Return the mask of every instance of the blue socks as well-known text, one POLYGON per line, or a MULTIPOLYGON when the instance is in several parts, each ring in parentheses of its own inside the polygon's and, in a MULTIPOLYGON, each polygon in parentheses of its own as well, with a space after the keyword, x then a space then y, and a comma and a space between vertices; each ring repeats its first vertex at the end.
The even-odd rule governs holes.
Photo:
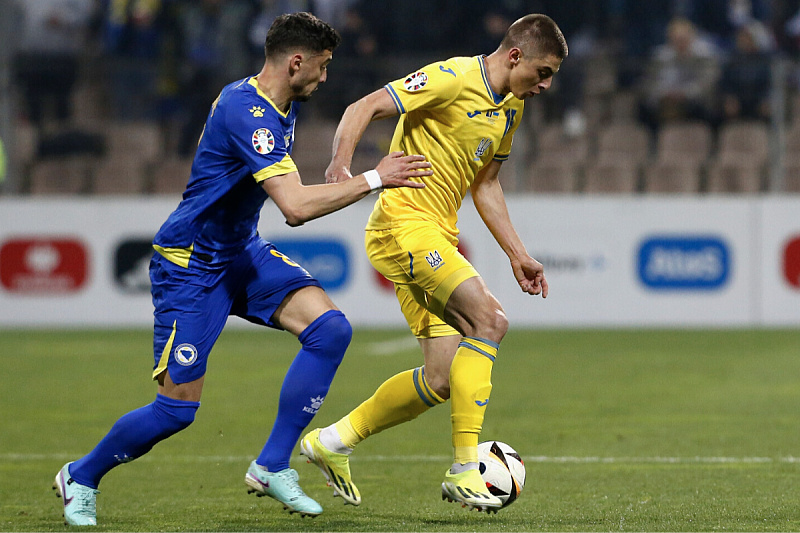
POLYGON ((302 346, 285 376, 280 395, 278 413, 268 441, 257 459, 256 463, 267 468, 271 472, 277 472, 289 467, 290 456, 302 432, 310 423, 326 396, 337 369, 343 358, 352 336, 352 328, 343 313, 337 310, 331 310, 320 316, 305 329, 298 338, 302 346))
POLYGON ((120 464, 132 461, 148 452, 155 444, 184 429, 193 422, 200 403, 172 399, 157 393, 156 400, 152 403, 128 413, 119 419, 107 434, 90 453, 70 465, 69 470, 71 477, 81 484, 96 489, 102 477, 113 468, 120 464))
MULTIPOLYGON (((270 437, 256 462, 273 473, 289 467, 289 459, 302 431, 307 427, 321 405, 352 337, 352 329, 344 314, 335 309, 323 314, 308 326, 299 337, 302 346, 285 376, 280 395, 278 413, 270 437)), ((70 476, 80 484, 96 489, 103 476, 116 466, 133 460, 145 454, 157 443, 186 428, 193 422, 200 403, 177 400, 158 394, 154 402, 123 415, 91 452, 69 466, 70 476)))

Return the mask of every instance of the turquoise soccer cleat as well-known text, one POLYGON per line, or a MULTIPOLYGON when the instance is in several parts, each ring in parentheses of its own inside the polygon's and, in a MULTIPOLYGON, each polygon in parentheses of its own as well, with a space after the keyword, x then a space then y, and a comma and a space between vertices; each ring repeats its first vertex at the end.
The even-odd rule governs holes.
POLYGON ((66 525, 79 526, 96 526, 96 496, 99 491, 78 483, 69 475, 69 467, 71 463, 67 463, 56 476, 53 486, 57 496, 62 498, 64 507, 64 517, 66 525))
POLYGON ((322 513, 323 509, 317 502, 305 494, 298 484, 299 476, 294 469, 289 468, 276 472, 269 472, 254 461, 252 461, 245 477, 245 483, 249 488, 247 493, 256 493, 258 497, 268 496, 280 502, 291 514, 296 512, 303 516, 316 516, 322 513))

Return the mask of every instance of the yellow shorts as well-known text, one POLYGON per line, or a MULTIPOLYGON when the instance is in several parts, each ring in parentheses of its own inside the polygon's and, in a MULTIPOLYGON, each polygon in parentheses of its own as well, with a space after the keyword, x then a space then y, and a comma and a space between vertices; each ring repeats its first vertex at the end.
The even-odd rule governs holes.
POLYGON ((393 283, 403 313, 414 335, 421 339, 459 334, 442 319, 445 306, 454 289, 465 280, 479 275, 472 265, 457 249, 457 241, 433 224, 422 222, 416 222, 385 230, 366 230, 365 242, 367 255, 374 268, 393 283))

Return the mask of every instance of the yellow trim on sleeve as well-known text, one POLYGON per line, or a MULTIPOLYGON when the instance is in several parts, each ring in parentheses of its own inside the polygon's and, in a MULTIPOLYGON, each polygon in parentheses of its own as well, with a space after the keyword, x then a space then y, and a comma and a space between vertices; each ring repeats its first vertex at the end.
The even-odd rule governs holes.
POLYGON ((291 158, 289 154, 286 154, 282 160, 263 169, 254 174, 254 177, 257 183, 261 183, 265 180, 278 175, 284 175, 293 172, 297 172, 298 170, 294 162, 291 158))
POLYGON ((176 333, 176 325, 177 321, 174 321, 171 334, 165 346, 156 368, 153 372, 152 379, 156 380, 159 375, 167 369, 167 365, 176 333))

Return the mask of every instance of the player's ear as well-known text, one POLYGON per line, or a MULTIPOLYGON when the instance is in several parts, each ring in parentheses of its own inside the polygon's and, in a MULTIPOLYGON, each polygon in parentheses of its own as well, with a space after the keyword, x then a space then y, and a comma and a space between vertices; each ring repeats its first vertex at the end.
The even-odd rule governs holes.
POLYGON ((299 53, 294 53, 296 54, 291 55, 289 59, 289 69, 291 74, 293 74, 300 70, 300 68, 304 59, 303 54, 299 53))
POLYGON ((512 47, 508 52, 508 56, 509 62, 513 65, 518 64, 522 58, 522 50, 516 47, 512 47))

